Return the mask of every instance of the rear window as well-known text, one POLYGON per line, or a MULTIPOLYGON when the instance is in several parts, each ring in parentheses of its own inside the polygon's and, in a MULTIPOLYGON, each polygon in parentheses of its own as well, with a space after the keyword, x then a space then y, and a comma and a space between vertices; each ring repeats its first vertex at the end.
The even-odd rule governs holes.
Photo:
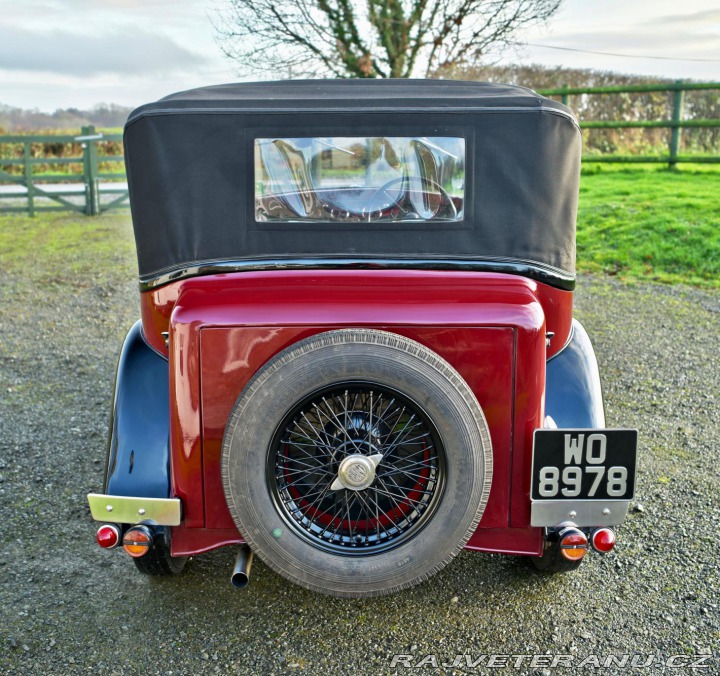
POLYGON ((257 222, 374 222, 387 223, 421 221, 457 222, 463 220, 465 188, 465 139, 457 137, 373 137, 256 138, 254 146, 255 210, 257 222))

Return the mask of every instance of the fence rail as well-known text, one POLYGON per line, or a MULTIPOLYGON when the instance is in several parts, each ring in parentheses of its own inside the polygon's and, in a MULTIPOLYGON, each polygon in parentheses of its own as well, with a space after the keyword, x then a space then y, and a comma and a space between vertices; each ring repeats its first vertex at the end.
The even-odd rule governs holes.
POLYGON ((122 133, 108 134, 97 132, 94 126, 82 127, 80 135, 0 135, 0 149, 4 146, 10 146, 16 155, 22 146, 22 155, 7 157, 0 155, 0 200, 4 200, 10 204, 0 204, 0 213, 15 212, 27 212, 31 216, 43 211, 72 210, 89 215, 96 215, 108 210, 129 205, 127 183, 113 181, 125 181, 125 172, 100 171, 100 163, 124 162, 123 155, 101 153, 97 143, 110 141, 122 142, 122 133), (33 157, 33 145, 80 145, 81 155, 69 157, 33 157), (75 164, 79 170, 71 173, 59 173, 56 168, 75 164), (53 172, 44 171, 38 174, 35 169, 40 166, 53 168, 53 172), (21 172, 11 173, 11 167, 23 167, 21 172))
POLYGON ((672 118, 664 120, 580 120, 580 129, 667 128, 671 129, 667 156, 619 155, 584 155, 582 159, 587 162, 628 163, 666 163, 671 169, 682 163, 720 163, 720 156, 712 156, 680 155, 681 132, 682 128, 709 128, 720 127, 720 119, 683 119, 684 95, 685 91, 720 90, 720 83, 689 83, 679 81, 665 84, 607 86, 593 88, 564 86, 560 88, 537 90, 541 94, 547 96, 560 96, 562 103, 568 105, 570 95, 604 95, 633 93, 673 92, 673 105, 672 118))
MULTIPOLYGON (((124 162, 123 155, 102 153, 99 143, 110 141, 122 142, 122 133, 106 134, 96 131, 94 126, 83 127, 79 135, 0 135, 0 212, 26 212, 33 216, 38 212, 69 209, 90 215, 96 215, 111 209, 128 206, 128 191, 124 171, 100 171, 100 163, 124 162), (80 144, 81 154, 73 157, 33 157, 33 144, 80 144), (72 173, 60 173, 57 168, 75 164, 79 170, 72 173), (15 147, 10 157, 4 157, 3 147, 15 147), (53 167, 53 171, 35 172, 40 165, 53 167), (21 171, 12 172, 13 167, 22 167, 21 171), (9 205, 2 205, 4 199, 9 205)), ((583 155, 583 162, 622 163, 666 163, 672 168, 681 163, 720 164, 720 156, 680 154, 682 129, 720 128, 720 119, 683 119, 684 95, 687 91, 720 90, 720 83, 688 83, 679 81, 674 83, 596 87, 565 87, 538 90, 540 94, 561 98, 566 105, 572 96, 586 96, 662 92, 672 92, 672 118, 657 120, 580 120, 581 129, 646 129, 667 128, 671 130, 667 156, 637 155, 583 155)))

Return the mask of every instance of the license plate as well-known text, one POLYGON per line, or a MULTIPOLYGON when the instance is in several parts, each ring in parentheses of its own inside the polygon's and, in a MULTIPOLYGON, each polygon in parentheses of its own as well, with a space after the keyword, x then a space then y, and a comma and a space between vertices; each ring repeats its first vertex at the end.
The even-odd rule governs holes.
POLYGON ((634 495, 637 447, 637 430, 597 429, 571 430, 565 429, 536 429, 534 436, 531 497, 532 501, 559 500, 631 500, 634 495))

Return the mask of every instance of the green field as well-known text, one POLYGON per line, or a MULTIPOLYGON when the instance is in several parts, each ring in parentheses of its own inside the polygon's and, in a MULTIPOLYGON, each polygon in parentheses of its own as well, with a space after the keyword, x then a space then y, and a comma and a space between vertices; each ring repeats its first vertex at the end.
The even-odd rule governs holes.
MULTIPOLYGON (((613 275, 627 281, 648 281, 664 283, 682 283, 709 288, 720 288, 720 170, 678 171, 604 168, 582 175, 578 224, 578 271, 613 275)), ((136 269, 128 211, 119 211, 94 218, 71 213, 45 213, 33 218, 7 215, 0 217, 0 265, 7 271, 23 269, 42 275, 48 280, 81 282, 98 276, 117 280, 134 276, 136 269)))
POLYGON ((578 270, 600 272, 635 281, 641 280, 668 283, 682 282, 703 287, 720 287, 720 171, 706 169, 695 171, 616 169, 583 174, 581 180, 580 203, 578 219, 578 270))

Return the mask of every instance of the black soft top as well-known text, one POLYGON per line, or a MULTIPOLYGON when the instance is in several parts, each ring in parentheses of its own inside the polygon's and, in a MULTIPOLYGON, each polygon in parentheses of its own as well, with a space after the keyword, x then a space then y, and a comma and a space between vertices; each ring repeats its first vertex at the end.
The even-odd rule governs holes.
POLYGON ((543 97, 530 89, 513 85, 449 80, 398 80, 390 79, 374 80, 351 79, 347 80, 307 80, 226 84, 199 88, 171 94, 155 102, 139 107, 129 117, 128 124, 144 115, 166 112, 170 110, 279 109, 324 109, 335 107, 369 110, 384 108, 424 109, 428 108, 525 107, 534 108, 543 107, 569 113, 568 109, 561 104, 543 97))
POLYGON ((431 80, 309 80, 218 85, 180 92, 134 110, 125 126, 125 154, 141 281, 152 286, 181 276, 223 269, 310 265, 366 265, 487 268, 520 272, 563 286, 571 286, 575 271, 575 230, 581 142, 579 129, 569 109, 526 88, 490 83, 431 80), (257 223, 254 215, 253 139, 273 136, 300 137, 318 135, 386 135, 463 136, 467 145, 466 206, 462 223, 379 224, 257 223))

